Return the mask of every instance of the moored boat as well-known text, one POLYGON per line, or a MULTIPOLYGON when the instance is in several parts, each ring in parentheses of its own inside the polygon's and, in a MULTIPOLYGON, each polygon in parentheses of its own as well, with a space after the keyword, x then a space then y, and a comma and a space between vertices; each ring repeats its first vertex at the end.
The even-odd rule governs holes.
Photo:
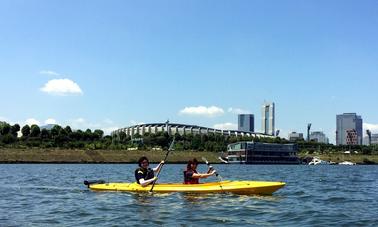
POLYGON ((344 161, 338 164, 341 165, 355 165, 357 164, 349 161, 344 161))
POLYGON ((317 157, 313 157, 313 159, 307 164, 310 165, 329 165, 330 163, 330 162, 322 160, 321 159, 317 157))

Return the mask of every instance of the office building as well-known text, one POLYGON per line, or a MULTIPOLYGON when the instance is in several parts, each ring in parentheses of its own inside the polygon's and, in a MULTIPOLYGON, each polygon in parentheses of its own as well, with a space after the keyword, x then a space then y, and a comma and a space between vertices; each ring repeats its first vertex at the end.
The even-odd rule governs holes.
POLYGON ((336 116, 336 145, 362 145, 363 135, 363 128, 362 130, 363 121, 361 117, 355 113, 345 113, 336 116))
POLYGON ((364 137, 363 142, 364 145, 373 145, 377 145, 378 143, 378 135, 376 132, 375 134, 371 134, 371 139, 370 144, 369 143, 369 137, 367 136, 364 137))
POLYGON ((328 144, 329 142, 329 140, 323 132, 319 131, 313 131, 312 133, 311 131, 310 137, 310 141, 315 141, 319 143, 323 143, 328 144))
POLYGON ((239 114, 238 117, 238 131, 250 132, 254 132, 254 115, 252 114, 239 114))
POLYGON ((288 140, 292 142, 299 140, 303 140, 304 139, 303 137, 303 133, 291 132, 290 134, 289 132, 288 140))
POLYGON ((262 133, 269 135, 275 135, 275 106, 274 102, 270 103, 265 102, 262 107, 262 133))

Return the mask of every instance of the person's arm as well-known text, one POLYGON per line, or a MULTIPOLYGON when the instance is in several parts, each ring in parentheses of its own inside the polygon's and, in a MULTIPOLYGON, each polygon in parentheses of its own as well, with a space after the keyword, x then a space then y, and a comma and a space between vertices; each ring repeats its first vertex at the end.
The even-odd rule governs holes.
POLYGON ((206 178, 215 174, 216 172, 214 169, 212 172, 208 173, 193 173, 192 177, 195 178, 206 178))
POLYGON ((139 179, 139 182, 142 187, 144 187, 148 185, 154 181, 157 180, 157 177, 154 177, 154 178, 147 180, 146 180, 143 178, 139 179))
POLYGON ((159 165, 154 168, 153 169, 154 172, 158 172, 164 164, 165 163, 163 160, 158 164, 159 165))

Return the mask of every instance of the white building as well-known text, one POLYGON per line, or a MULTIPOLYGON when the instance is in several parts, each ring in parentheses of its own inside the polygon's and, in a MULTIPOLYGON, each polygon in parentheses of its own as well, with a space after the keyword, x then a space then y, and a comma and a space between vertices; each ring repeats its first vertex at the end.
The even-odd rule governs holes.
POLYGON ((271 103, 265 102, 262 107, 262 133, 269 135, 275 135, 275 106, 274 102, 271 103))

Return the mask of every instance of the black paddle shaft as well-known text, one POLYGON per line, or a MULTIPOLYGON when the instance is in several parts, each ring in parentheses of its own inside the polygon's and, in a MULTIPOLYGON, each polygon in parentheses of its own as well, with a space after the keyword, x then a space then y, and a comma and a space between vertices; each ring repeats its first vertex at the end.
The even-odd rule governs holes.
MULTIPOLYGON (((175 141, 175 137, 174 137, 172 142, 171 143, 169 148, 166 154, 164 160, 164 164, 165 162, 166 161, 169 154, 171 150, 173 150, 174 143, 175 141)), ((152 186, 150 190, 150 192, 152 192, 157 180, 155 180, 152 185, 152 186)), ((159 175, 163 166, 161 166, 156 176, 158 178, 159 175)))

